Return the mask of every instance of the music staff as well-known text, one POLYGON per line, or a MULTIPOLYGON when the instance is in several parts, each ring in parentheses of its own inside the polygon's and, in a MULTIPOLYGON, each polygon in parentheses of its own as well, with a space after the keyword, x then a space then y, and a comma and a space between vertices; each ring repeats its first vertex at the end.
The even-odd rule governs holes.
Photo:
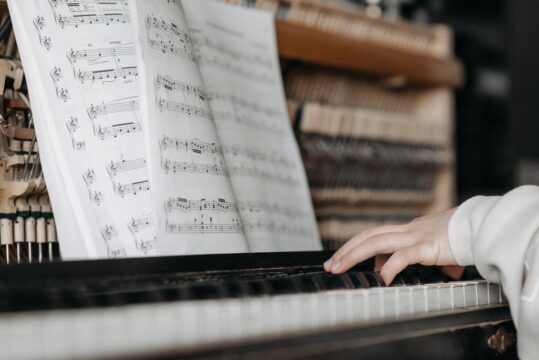
MULTIPOLYGON (((265 71, 272 70, 274 66, 272 61, 267 59, 270 58, 266 55, 262 56, 257 54, 251 55, 244 52, 232 49, 225 46, 221 43, 214 40, 206 37, 202 38, 195 36, 192 41, 196 48, 200 49, 205 47, 213 50, 219 53, 221 58, 224 55, 237 62, 242 61, 252 66, 252 65, 259 66, 265 68, 265 71)), ((197 34, 196 31, 192 33, 197 34)))
POLYGON ((243 228, 239 220, 236 220, 231 223, 218 224, 208 223, 210 224, 200 223, 167 223, 166 228, 167 232, 172 233, 243 233, 243 228))
POLYGON ((284 174, 274 171, 263 170, 259 168, 254 164, 248 165, 244 163, 234 164, 229 165, 229 172, 230 176, 240 176, 255 177, 263 179, 268 181, 285 184, 292 186, 300 186, 300 183, 290 175, 284 174))
POLYGON ((166 110, 178 112, 201 117, 205 118, 212 121, 212 115, 210 111, 200 108, 200 107, 183 103, 167 100, 161 97, 158 97, 157 102, 158 106, 161 111, 166 110))
POLYGON ((308 237, 313 235, 310 230, 306 227, 289 225, 289 224, 285 222, 279 223, 262 219, 259 220, 253 221, 245 220, 243 223, 243 227, 246 232, 268 232, 275 235, 296 236, 308 237))
POLYGON ((77 27, 81 25, 103 24, 108 25, 116 23, 120 23, 124 24, 130 21, 127 1, 123 0, 110 0, 106 1, 94 0, 48 0, 53 12, 57 23, 63 28, 67 26, 72 26, 77 27))
POLYGON ((238 202, 238 208, 243 214, 247 213, 256 214, 266 213, 283 216, 294 219, 301 218, 309 218, 309 214, 300 208, 289 206, 285 206, 275 203, 266 203, 258 201, 248 201, 244 202, 238 202))
POLYGON ((251 70, 247 67, 243 66, 237 62, 233 60, 229 60, 219 57, 212 57, 208 56, 196 55, 196 60, 200 66, 201 65, 221 68, 226 71, 230 72, 249 80, 255 82, 269 86, 274 86, 275 79, 266 73, 268 71, 257 71, 251 70))
POLYGON ((240 156, 255 162, 265 162, 273 165, 278 168, 296 169, 296 164, 291 161, 283 155, 279 155, 275 153, 268 153, 260 151, 254 148, 250 148, 238 146, 222 146, 222 151, 224 155, 238 157, 240 156))
POLYGON ((153 29, 161 31, 169 34, 174 36, 181 42, 190 46, 191 42, 190 36, 184 31, 179 28, 176 24, 172 22, 168 22, 161 18, 159 20, 157 17, 148 15, 145 19, 146 26, 148 30, 153 29))
POLYGON ((76 77, 83 83, 88 80, 94 81, 99 80, 115 80, 119 78, 125 79, 134 77, 138 76, 138 72, 137 67, 130 66, 114 69, 110 69, 90 71, 84 71, 80 70, 76 73, 76 77))
POLYGON ((126 195, 136 195, 141 192, 150 191, 150 185, 148 180, 142 180, 144 181, 139 181, 125 184, 121 183, 117 183, 114 188, 116 193, 123 197, 126 195))
POLYGON ((204 90, 201 86, 196 86, 183 82, 176 80, 169 76, 165 76, 158 74, 155 81, 156 89, 160 89, 162 87, 167 90, 172 91, 177 91, 198 96, 201 100, 205 101, 207 98, 206 92, 204 90))
POLYGON ((82 59, 87 60, 97 60, 103 58, 114 57, 112 58, 127 56, 134 56, 136 55, 134 46, 116 46, 118 47, 100 48, 96 49, 78 50, 71 49, 67 55, 71 63, 73 64, 82 59))
POLYGON ((139 110, 139 102, 138 98, 134 98, 134 100, 126 101, 117 101, 106 104, 100 105, 91 105, 87 108, 87 112, 90 118, 94 119, 101 115, 105 115, 122 112, 130 112, 139 110))
POLYGON ((220 146, 215 143, 208 143, 196 140, 190 140, 174 138, 169 137, 165 135, 161 139, 159 143, 161 151, 165 151, 171 149, 178 151, 192 152, 198 154, 203 154, 212 155, 221 154, 222 151, 220 146))
POLYGON ((216 201, 202 199, 200 200, 190 200, 183 198, 169 198, 165 205, 166 211, 170 213, 170 212, 175 211, 187 212, 194 211, 206 211, 227 212, 238 213, 238 207, 236 203, 232 202, 228 202, 225 200, 220 198, 216 201))
POLYGON ((223 121, 234 122, 242 125, 243 126, 252 128, 256 130, 261 131, 268 132, 276 134, 285 134, 285 129, 281 125, 275 122, 267 121, 263 119, 257 117, 249 116, 238 111, 234 112, 227 110, 217 110, 212 113, 214 121, 223 121))
POLYGON ((181 173, 185 172, 190 173, 195 173, 208 174, 220 176, 226 176, 227 172, 224 166, 216 165, 201 164, 192 162, 173 161, 169 159, 165 158, 161 161, 161 166, 166 174, 174 173, 181 173))
POLYGON ((107 166, 107 170, 111 176, 115 176, 120 172, 124 172, 142 169, 146 168, 147 163, 145 158, 140 158, 138 159, 129 160, 111 161, 107 166))
POLYGON ((195 62, 196 60, 191 50, 186 47, 188 46, 176 44, 172 41, 168 41, 158 40, 150 38, 148 41, 150 47, 158 51, 160 51, 166 54, 171 54, 185 59, 191 61, 195 62))
POLYGON ((94 129, 96 136, 102 140, 110 137, 115 138, 122 135, 126 135, 142 131, 142 122, 129 122, 127 123, 115 124, 111 126, 98 126, 94 129))
POLYGON ((282 112, 278 109, 251 102, 241 97, 238 97, 232 94, 228 94, 221 91, 213 90, 208 90, 208 98, 210 101, 221 100, 231 102, 234 106, 239 107, 257 112, 269 116, 281 116, 282 112))

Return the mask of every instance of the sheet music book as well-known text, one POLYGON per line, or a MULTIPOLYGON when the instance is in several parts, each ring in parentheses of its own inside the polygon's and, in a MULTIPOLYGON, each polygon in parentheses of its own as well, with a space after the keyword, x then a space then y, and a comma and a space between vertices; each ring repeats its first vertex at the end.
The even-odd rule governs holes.
POLYGON ((63 259, 259 251, 315 250, 321 248, 304 169, 289 121, 280 74, 272 14, 204 0, 113 0, 105 2, 94 0, 30 0, 8 2, 29 86, 36 130, 44 164, 44 171, 57 221, 63 259))

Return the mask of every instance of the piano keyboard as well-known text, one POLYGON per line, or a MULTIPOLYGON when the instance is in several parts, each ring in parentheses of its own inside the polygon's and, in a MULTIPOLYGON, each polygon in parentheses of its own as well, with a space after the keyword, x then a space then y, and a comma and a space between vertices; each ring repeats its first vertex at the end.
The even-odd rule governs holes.
POLYGON ((123 260, 114 264, 99 261, 41 265, 42 272, 23 282, 16 278, 31 273, 32 265, 20 265, 18 271, 0 270, 0 289, 4 295, 0 301, 0 347, 7 359, 45 358, 58 359, 146 356, 162 353, 182 353, 219 345, 353 327, 364 326, 443 314, 504 306, 506 302, 500 287, 482 280, 451 282, 434 268, 410 267, 397 278, 395 287, 383 287, 378 273, 370 271, 372 264, 366 263, 343 275, 325 274, 319 265, 327 255, 302 253, 303 260, 296 254, 249 255, 251 259, 241 265, 239 255, 211 256, 123 260), (297 264, 292 267, 289 260, 298 257, 297 264), (33 346, 27 346, 30 338, 33 346))
POLYGON ((310 331, 399 319, 412 316, 423 316, 431 312, 454 311, 503 304, 504 300, 498 286, 482 281, 472 281, 447 284, 423 285, 404 287, 328 291, 323 293, 268 296, 243 299, 212 300, 175 302, 82 310, 65 310, 54 313, 42 312, 19 315, 4 315, 0 317, 0 337, 3 348, 17 350, 6 358, 45 358, 40 354, 36 354, 36 349, 47 349, 47 356, 51 359, 61 359, 131 356, 166 351, 178 351, 209 345, 310 331), (33 347, 27 347, 28 339, 32 339, 33 347))

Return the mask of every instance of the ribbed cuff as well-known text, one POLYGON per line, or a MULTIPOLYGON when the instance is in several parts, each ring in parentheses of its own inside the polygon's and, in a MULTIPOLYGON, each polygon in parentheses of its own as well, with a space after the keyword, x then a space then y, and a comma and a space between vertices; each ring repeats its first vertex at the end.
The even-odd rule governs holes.
POLYGON ((458 207, 450 220, 448 228, 448 237, 449 243, 455 262, 461 266, 474 265, 473 248, 474 226, 478 228, 482 224, 483 220, 488 212, 498 199, 498 197, 494 197, 476 196, 466 201, 458 207))

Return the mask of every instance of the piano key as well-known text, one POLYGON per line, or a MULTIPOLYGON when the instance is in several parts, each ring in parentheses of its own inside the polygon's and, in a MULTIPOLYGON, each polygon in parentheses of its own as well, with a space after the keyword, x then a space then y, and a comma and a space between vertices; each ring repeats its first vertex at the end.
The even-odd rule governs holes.
MULTIPOLYGON (((473 294, 473 306, 461 300, 440 302, 439 311, 457 311, 490 304, 490 293, 499 294, 499 286, 481 281, 450 283, 402 287, 329 291, 318 293, 294 294, 249 298, 155 303, 65 311, 24 313, 16 316, 9 314, 0 314, 0 341, 11 344, 7 349, 14 349, 29 339, 33 339, 35 349, 47 347, 47 356, 61 358, 72 358, 90 356, 119 356, 140 355, 148 351, 177 349, 262 337, 291 334, 300 331, 313 331, 353 324, 357 325, 405 318, 430 313, 438 306, 438 299, 450 299, 450 293, 457 297, 466 293, 473 294), (413 307, 407 303, 407 299, 414 299, 413 307)), ((2 355, 10 356, 9 352, 2 355)))

